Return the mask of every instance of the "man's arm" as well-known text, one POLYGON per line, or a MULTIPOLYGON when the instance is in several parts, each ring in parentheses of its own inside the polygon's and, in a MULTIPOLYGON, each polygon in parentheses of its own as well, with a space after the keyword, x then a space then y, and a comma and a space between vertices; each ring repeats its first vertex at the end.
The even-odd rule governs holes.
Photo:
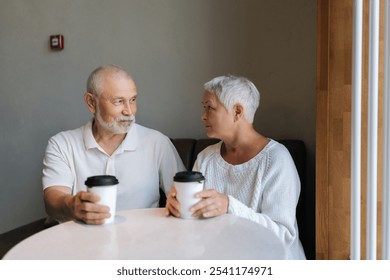
POLYGON ((103 224, 105 219, 110 217, 109 207, 96 204, 100 199, 100 196, 83 191, 79 192, 75 195, 71 195, 70 188, 63 186, 52 186, 46 188, 44 191, 44 199, 46 211, 51 217, 58 221, 62 222, 74 219, 82 221, 88 224, 103 224))

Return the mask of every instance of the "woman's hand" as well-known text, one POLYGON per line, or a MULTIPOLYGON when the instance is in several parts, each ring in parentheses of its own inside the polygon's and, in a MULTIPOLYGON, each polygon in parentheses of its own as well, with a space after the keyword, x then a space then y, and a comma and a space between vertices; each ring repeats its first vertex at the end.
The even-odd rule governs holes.
POLYGON ((176 187, 172 186, 167 197, 166 204, 166 216, 172 215, 176 217, 180 217, 180 213, 179 210, 180 204, 177 199, 176 196, 177 193, 175 188, 176 187))
POLYGON ((194 196, 198 198, 202 198, 202 200, 196 204, 189 210, 193 212, 193 217, 202 217, 206 218, 223 215, 227 213, 228 209, 229 200, 227 196, 216 191, 212 189, 204 190, 194 196))

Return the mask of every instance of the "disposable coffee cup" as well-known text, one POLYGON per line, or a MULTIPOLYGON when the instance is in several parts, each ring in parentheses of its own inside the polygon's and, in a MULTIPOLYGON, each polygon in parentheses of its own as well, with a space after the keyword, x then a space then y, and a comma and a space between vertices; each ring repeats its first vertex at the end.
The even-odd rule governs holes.
POLYGON ((99 195, 100 199, 97 204, 109 206, 110 210, 110 214, 111 214, 110 218, 106 219, 104 223, 106 224, 114 222, 116 207, 117 190, 117 186, 119 182, 115 176, 107 175, 100 175, 88 177, 84 184, 87 186, 87 191, 94 194, 99 195))
POLYGON ((174 176, 174 184, 177 193, 176 196, 177 199, 180 204, 180 217, 185 219, 189 219, 193 218, 192 214, 189 209, 201 200, 201 198, 196 198, 194 195, 203 190, 204 182, 205 179, 201 172, 187 171, 179 172, 174 176))

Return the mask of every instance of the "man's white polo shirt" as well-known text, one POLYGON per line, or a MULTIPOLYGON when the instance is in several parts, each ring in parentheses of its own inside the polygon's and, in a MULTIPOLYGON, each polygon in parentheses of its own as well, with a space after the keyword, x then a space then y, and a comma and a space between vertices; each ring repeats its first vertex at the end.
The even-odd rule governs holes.
POLYGON ((85 181, 89 176, 100 175, 114 175, 119 180, 117 202, 117 210, 140 208, 158 207, 159 197, 159 187, 163 188, 167 194, 172 184, 175 173, 186 169, 170 139, 158 131, 134 124, 117 150, 110 156, 98 145, 92 133, 92 121, 77 129, 58 133, 49 140, 44 159, 43 178, 43 189, 52 186, 65 186, 72 189, 72 194, 86 190, 85 181))

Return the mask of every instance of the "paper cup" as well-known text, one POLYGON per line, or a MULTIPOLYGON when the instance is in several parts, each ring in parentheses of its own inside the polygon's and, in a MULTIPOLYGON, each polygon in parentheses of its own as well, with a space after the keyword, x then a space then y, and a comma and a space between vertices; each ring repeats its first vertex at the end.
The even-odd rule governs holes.
POLYGON ((87 186, 87 191, 94 194, 99 195, 100 199, 97 204, 102 205, 107 205, 110 209, 110 214, 111 214, 110 218, 106 219, 104 223, 106 224, 114 222, 116 210, 117 186, 119 182, 115 176, 107 175, 100 175, 96 176, 88 177, 84 184, 87 186))
POLYGON ((174 177, 174 185, 177 192, 176 197, 180 205, 180 217, 185 219, 189 219, 193 218, 192 214, 189 209, 201 200, 200 198, 195 198, 195 194, 203 190, 204 182, 205 179, 201 172, 186 171, 178 172, 174 177))

